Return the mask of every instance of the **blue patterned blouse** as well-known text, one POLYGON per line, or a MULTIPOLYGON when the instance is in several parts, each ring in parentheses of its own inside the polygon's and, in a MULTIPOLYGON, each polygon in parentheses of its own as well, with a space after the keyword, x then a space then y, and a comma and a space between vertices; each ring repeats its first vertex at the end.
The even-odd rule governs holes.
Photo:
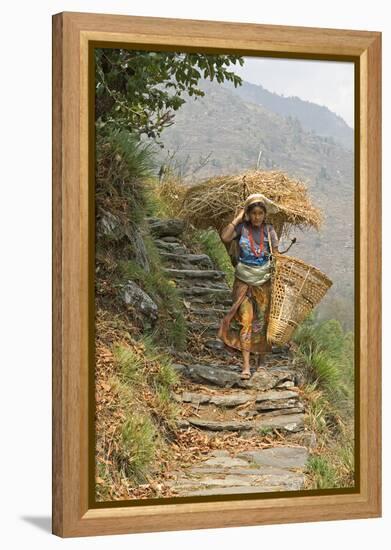
MULTIPOLYGON (((250 222, 241 222, 235 226, 235 239, 239 241, 239 261, 247 265, 264 265, 269 259, 270 248, 268 238, 266 225, 268 225, 270 234, 270 239, 273 247, 278 247, 279 240, 275 230, 272 224, 263 224, 263 250, 261 255, 259 256, 254 255, 251 249, 249 238, 249 234, 250 222)), ((252 231, 255 249, 259 253, 260 241, 260 227, 253 226, 252 231)))

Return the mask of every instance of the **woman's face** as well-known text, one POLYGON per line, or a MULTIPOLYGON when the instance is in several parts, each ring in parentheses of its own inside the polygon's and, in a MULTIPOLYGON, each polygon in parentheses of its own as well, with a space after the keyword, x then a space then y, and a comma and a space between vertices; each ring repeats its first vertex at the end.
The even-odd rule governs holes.
POLYGON ((263 209, 258 206, 254 206, 249 213, 249 217, 251 222, 254 226, 260 226, 263 221, 265 217, 265 213, 263 209))

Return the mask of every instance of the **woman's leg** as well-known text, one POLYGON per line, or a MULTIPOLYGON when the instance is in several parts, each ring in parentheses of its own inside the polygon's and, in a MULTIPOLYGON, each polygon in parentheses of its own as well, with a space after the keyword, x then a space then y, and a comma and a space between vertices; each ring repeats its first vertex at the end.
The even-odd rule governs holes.
POLYGON ((256 345, 258 349, 256 355, 256 367, 265 370, 265 354, 272 350, 271 346, 267 341, 267 331, 269 319, 271 294, 271 284, 270 280, 258 287, 254 287, 252 291, 256 301, 256 307, 254 311, 254 314, 256 318, 253 326, 254 334, 253 341, 258 343, 256 345))
POLYGON ((242 372, 245 373, 247 372, 250 373, 250 352, 246 350, 242 350, 243 361, 243 365, 242 372))
POLYGON ((253 307, 251 301, 246 297, 240 306, 239 311, 239 322, 242 326, 239 337, 240 337, 241 348, 242 352, 243 360, 243 367, 242 372, 250 373, 250 346, 252 330, 253 307))

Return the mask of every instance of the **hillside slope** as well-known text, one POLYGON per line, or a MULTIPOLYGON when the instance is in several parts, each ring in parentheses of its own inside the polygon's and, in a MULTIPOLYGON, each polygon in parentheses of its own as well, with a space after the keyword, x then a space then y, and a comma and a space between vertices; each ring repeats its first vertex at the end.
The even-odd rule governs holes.
POLYGON ((323 306, 328 308, 333 301, 333 309, 339 308, 345 328, 351 329, 353 325, 354 213, 354 154, 334 140, 304 129, 298 119, 288 118, 272 112, 264 106, 244 101, 240 94, 216 83, 203 82, 201 87, 206 92, 205 96, 196 100, 188 96, 187 102, 177 113, 174 125, 166 129, 161 139, 165 147, 157 152, 161 164, 171 164, 183 179, 189 184, 214 175, 232 174, 255 168, 261 150, 260 167, 268 169, 282 169, 291 176, 303 180, 308 186, 314 203, 322 208, 325 214, 325 223, 321 231, 295 232, 297 242, 290 252, 325 271, 331 278, 334 284, 323 306))
POLYGON ((270 111, 286 117, 298 118, 301 124, 306 131, 312 131, 320 136, 332 138, 348 149, 353 150, 354 144, 354 131, 343 119, 325 106, 304 100, 296 96, 285 97, 269 91, 261 85, 257 85, 244 81, 242 86, 235 88, 231 82, 223 83, 226 87, 245 101, 261 105, 270 111))

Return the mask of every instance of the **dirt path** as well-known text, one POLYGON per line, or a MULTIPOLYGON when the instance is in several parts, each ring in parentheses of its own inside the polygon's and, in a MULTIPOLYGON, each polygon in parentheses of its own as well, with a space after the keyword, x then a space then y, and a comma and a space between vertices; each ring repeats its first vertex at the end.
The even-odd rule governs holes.
POLYGON ((296 372, 292 353, 287 349, 275 349, 265 356, 265 362, 258 370, 251 366, 252 376, 250 380, 241 380, 241 353, 228 351, 220 340, 216 338, 219 321, 231 305, 231 290, 226 281, 224 272, 217 270, 208 255, 192 254, 182 242, 180 226, 173 220, 161 220, 149 217, 150 226, 166 270, 182 293, 187 310, 187 321, 189 329, 187 352, 175 352, 175 366, 183 381, 183 391, 173 396, 181 405, 181 419, 178 426, 179 430, 198 429, 211 438, 230 432, 241 438, 264 438, 266 434, 279 435, 268 449, 256 447, 234 453, 224 449, 212 452, 199 463, 175 472, 176 478, 169 483, 179 496, 264 492, 304 489, 305 477, 304 472, 310 449, 314 444, 315 434, 307 430, 305 424, 305 407, 300 395, 300 373, 296 372))

